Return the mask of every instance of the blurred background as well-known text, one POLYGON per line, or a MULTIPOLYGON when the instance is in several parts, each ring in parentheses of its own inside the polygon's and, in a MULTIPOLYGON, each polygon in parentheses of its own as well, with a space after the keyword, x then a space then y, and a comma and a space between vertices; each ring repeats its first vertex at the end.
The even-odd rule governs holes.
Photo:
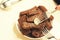
MULTIPOLYGON (((6 2, 5 1, 7 0, 0 0, 0 40, 24 40, 24 37, 22 37, 21 39, 20 34, 19 35, 16 29, 16 21, 18 20, 19 14, 20 12, 31 8, 35 6, 37 6, 42 5, 46 7, 49 12, 53 12, 52 11, 56 9, 54 8, 58 5, 52 0, 22 0, 18 2, 16 3, 16 5, 14 1, 16 1, 14 0, 13 0, 14 4, 14 5, 11 6, 9 2, 8 2, 6 7, 5 8, 1 6, 2 1, 6 2)), ((57 11, 53 14, 52 15, 54 16, 54 20, 52 24, 53 25, 53 29, 51 31, 52 36, 53 35, 58 39, 60 39, 60 17, 59 19, 60 15, 60 13, 59 15, 60 11, 57 11)), ((46 37, 43 39, 41 40, 47 40, 46 37)), ((13 1, 11 0, 10 0, 11 2, 13 1)), ((16 0, 17 2, 19 0, 16 0)), ((60 3, 60 2, 59 1, 59 3, 60 3)), ((26 40, 27 40, 27 39, 26 38, 26 40)))

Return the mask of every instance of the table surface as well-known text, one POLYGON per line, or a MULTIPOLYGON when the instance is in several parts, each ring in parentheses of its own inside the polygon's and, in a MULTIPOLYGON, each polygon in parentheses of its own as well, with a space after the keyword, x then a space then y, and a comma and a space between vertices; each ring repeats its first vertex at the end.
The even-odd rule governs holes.
MULTIPOLYGON (((22 0, 22 1, 18 3, 13 6, 9 7, 9 9, 8 10, 4 10, 0 8, 0 40, 26 40, 24 39, 29 40, 25 38, 24 38, 20 35, 19 34, 16 28, 16 22, 18 18, 20 12, 24 10, 32 8, 32 7, 41 5, 45 6, 48 10, 50 12, 52 12, 55 8, 56 7, 55 3, 51 0, 46 1, 48 0, 38 0, 40 1, 36 0, 22 0)), ((52 21, 53 27, 54 28, 50 31, 52 35, 56 35, 54 36, 59 39, 60 37, 60 17, 59 19, 60 15, 60 13, 59 15, 60 11, 56 11, 56 12, 52 14, 54 16, 54 20, 52 21)), ((45 39, 44 38, 44 40, 45 40, 45 39)), ((47 40, 47 39, 46 38, 46 40, 47 40)))

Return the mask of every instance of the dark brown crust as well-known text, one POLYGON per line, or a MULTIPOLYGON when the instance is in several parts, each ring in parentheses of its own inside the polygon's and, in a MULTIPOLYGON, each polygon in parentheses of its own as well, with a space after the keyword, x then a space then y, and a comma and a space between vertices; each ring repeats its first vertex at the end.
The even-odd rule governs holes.
POLYGON ((22 28, 25 29, 30 29, 34 27, 35 27, 37 26, 33 23, 31 23, 23 22, 22 28))
POLYGON ((48 11, 47 10, 44 6, 38 6, 38 8, 44 12, 48 11))
POLYGON ((32 35, 36 38, 44 36, 43 35, 41 31, 39 30, 34 29, 33 31, 32 29, 32 35))
POLYGON ((22 16, 20 16, 18 20, 19 26, 22 27, 22 23, 26 21, 27 19, 26 15, 22 16))
POLYGON ((45 22, 46 24, 46 26, 48 30, 51 30, 52 27, 51 22, 47 21, 45 22))
POLYGON ((50 22, 51 21, 55 18, 51 15, 50 17, 49 17, 50 22))
POLYGON ((33 22, 35 18, 37 18, 41 20, 45 19, 43 15, 41 14, 37 14, 28 18, 27 19, 28 22, 33 22), (40 17, 40 15, 41 15, 41 16, 40 17))
POLYGON ((31 34, 31 30, 21 29, 20 30, 23 34, 28 36, 29 34, 30 32, 31 34))

